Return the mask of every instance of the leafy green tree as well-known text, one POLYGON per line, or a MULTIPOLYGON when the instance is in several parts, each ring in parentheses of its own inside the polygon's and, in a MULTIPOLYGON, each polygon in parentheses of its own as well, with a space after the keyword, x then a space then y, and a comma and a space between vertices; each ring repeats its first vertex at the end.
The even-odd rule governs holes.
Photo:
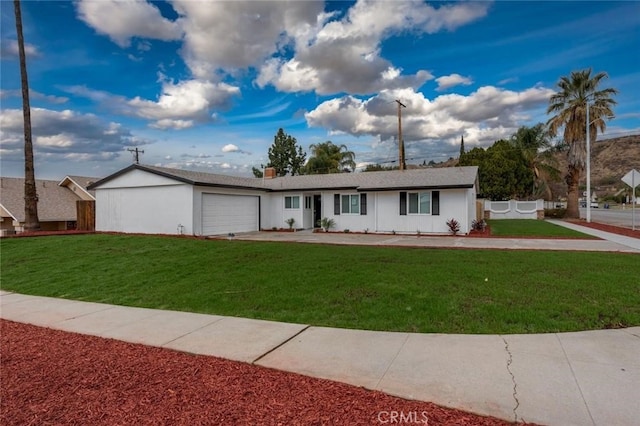
POLYGON ((38 200, 35 181, 34 160, 32 137, 32 131, 30 109, 28 77, 27 72, 22 22, 20 0, 14 0, 14 8, 15 16, 21 78, 21 84, 23 104, 24 137, 25 139, 24 149, 25 157, 25 186, 24 190, 25 210, 25 220, 24 231, 36 231, 40 229, 40 225, 37 206, 38 200))
POLYGON ((484 196, 493 200, 521 199, 526 198, 530 195, 533 184, 533 173, 528 167, 526 162, 521 154, 518 150, 514 150, 512 144, 505 140, 499 140, 486 150, 486 154, 479 170, 481 190, 484 196))
POLYGON ((472 150, 461 155, 459 159, 459 166, 480 166, 486 156, 486 151, 482 148, 476 147, 472 149, 472 150))
POLYGON ((286 134, 281 127, 274 138, 274 142, 268 151, 269 161, 268 167, 272 167, 276 169, 277 176, 285 176, 288 172, 292 175, 301 174, 306 158, 306 153, 303 152, 302 147, 297 145, 297 140, 290 135, 286 134))
POLYGON ((254 177, 258 178, 262 178, 264 175, 262 170, 255 167, 252 167, 252 172, 254 176, 254 177))
POLYGON ((476 147, 462 156, 459 160, 459 166, 479 166, 479 195, 493 200, 504 200, 512 198, 524 198, 530 194, 533 183, 533 176, 519 150, 513 148, 510 142, 505 140, 499 140, 487 149, 476 147))
POLYGON ((567 157, 568 165, 566 180, 568 187, 567 218, 579 218, 579 182, 586 165, 586 132, 587 126, 586 109, 589 104, 589 131, 591 140, 596 141, 598 131, 603 132, 607 126, 605 121, 614 117, 612 108, 617 102, 611 98, 619 92, 613 88, 599 89, 600 83, 609 76, 603 71, 592 76, 590 68, 579 71, 573 71, 570 76, 562 76, 557 84, 559 91, 551 96, 547 110, 547 114, 555 114, 547 122, 550 136, 555 137, 561 128, 564 128, 563 136, 564 142, 568 147, 567 157))
POLYGON ((557 161, 553 154, 553 147, 549 139, 548 132, 544 124, 540 123, 532 127, 523 126, 511 137, 510 141, 514 148, 520 151, 528 167, 534 175, 534 180, 531 195, 534 199, 542 197, 549 200, 553 197, 548 183, 551 181, 558 181, 560 172, 557 168, 557 161))
POLYGON ((320 174, 339 173, 347 171, 353 171, 356 165, 354 152, 348 150, 347 145, 335 145, 330 141, 318 144, 313 144, 310 146, 312 154, 305 168, 306 174, 320 174))

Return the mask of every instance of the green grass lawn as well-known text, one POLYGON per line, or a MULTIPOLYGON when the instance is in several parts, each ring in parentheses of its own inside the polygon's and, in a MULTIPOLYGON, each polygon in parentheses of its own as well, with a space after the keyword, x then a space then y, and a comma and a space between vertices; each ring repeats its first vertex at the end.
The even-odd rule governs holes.
POLYGON ((5 239, 1 241, 1 289, 23 293, 125 305, 247 317, 326 326, 380 330, 455 333, 523 333, 564 331, 640 325, 640 256, 632 254, 546 251, 462 250, 346 246, 192 239, 172 237, 106 235, 87 235, 5 239))
POLYGON ((491 230, 491 235, 503 237, 547 237, 574 238, 595 239, 595 237, 557 225, 542 220, 528 219, 497 219, 487 221, 491 230))

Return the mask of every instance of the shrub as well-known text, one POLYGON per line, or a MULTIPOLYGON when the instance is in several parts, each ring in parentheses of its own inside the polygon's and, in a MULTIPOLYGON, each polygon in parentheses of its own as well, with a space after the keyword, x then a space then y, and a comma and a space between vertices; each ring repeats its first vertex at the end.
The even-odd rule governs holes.
POLYGON ((344 231, 344 233, 348 233, 351 231, 348 229, 344 229, 343 233, 344 231))
POLYGON ((479 220, 473 220, 471 225, 473 230, 480 232, 484 232, 486 228, 487 224, 485 220, 483 219, 479 220))
POLYGON ((325 232, 328 232, 331 228, 335 226, 335 222, 333 219, 325 218, 327 217, 321 219, 321 226, 325 232))
POLYGON ((295 222, 295 220, 294 218, 290 218, 286 220, 285 221, 285 222, 289 227, 290 230, 293 229, 293 226, 295 222))
POLYGON ((455 219, 451 218, 453 219, 449 219, 446 223, 448 227, 450 232, 455 236, 460 230, 460 226, 459 222, 455 219))
POLYGON ((544 209, 544 214, 545 218, 555 218, 559 219, 564 218, 566 213, 566 209, 564 208, 556 208, 552 209, 544 209))

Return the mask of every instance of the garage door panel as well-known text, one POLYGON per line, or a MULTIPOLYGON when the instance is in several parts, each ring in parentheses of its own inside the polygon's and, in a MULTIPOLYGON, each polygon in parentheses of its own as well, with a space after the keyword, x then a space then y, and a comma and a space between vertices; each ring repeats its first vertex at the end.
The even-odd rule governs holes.
POLYGON ((202 207, 202 219, 203 235, 214 235, 230 233, 257 231, 259 226, 258 222, 259 214, 259 197, 255 196, 247 196, 216 194, 203 194, 202 207))

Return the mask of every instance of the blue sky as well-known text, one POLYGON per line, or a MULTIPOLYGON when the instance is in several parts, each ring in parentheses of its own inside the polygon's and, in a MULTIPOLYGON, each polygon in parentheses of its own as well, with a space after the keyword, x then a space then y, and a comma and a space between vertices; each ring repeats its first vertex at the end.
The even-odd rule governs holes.
MULTIPOLYGON (((466 147, 487 146, 514 133, 519 126, 547 122, 546 107, 559 77, 585 67, 610 74, 603 86, 618 88, 616 118, 610 121, 604 137, 640 133, 640 3, 603 1, 577 2, 422 2, 418 1, 298 2, 172 0, 165 2, 96 0, 78 1, 22 1, 22 8, 30 87, 37 177, 57 179, 69 174, 103 177, 133 162, 129 148, 143 149, 142 163, 213 172, 251 176, 251 167, 267 163, 267 152, 280 126, 309 153, 309 145, 330 140, 354 150, 359 167, 371 162, 389 164, 397 158, 397 98, 403 102, 403 131, 409 163, 438 162, 457 155, 462 134, 466 147)), ((13 2, 1 1, 1 70, 0 163, 2 176, 24 175, 21 101, 13 2)))

